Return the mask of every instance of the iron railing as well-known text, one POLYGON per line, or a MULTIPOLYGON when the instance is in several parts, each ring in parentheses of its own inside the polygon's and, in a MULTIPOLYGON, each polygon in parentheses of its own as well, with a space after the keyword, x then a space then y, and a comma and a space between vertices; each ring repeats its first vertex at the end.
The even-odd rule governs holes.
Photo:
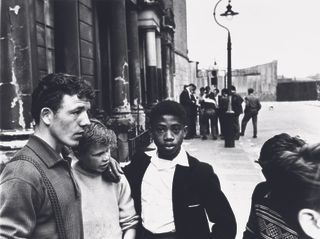
POLYGON ((151 139, 150 131, 149 130, 145 130, 137 135, 136 134, 134 131, 130 132, 129 133, 128 137, 129 159, 131 162, 132 157, 137 151, 145 149, 148 145, 149 146, 152 140, 151 139))

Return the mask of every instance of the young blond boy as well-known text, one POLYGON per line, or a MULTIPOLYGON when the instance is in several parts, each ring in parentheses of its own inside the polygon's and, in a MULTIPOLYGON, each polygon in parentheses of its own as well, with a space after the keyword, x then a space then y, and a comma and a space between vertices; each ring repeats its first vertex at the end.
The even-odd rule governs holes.
POLYGON ((135 239, 135 228, 138 222, 138 217, 136 213, 131 195, 130 187, 126 178, 122 176, 117 184, 109 181, 104 177, 104 173, 108 166, 110 161, 110 150, 116 146, 116 137, 113 131, 108 129, 98 120, 91 120, 91 124, 84 129, 84 134, 78 145, 74 150, 78 160, 73 166, 73 170, 81 191, 82 197, 82 207, 84 230, 84 238, 96 239, 100 238, 113 239, 135 239))

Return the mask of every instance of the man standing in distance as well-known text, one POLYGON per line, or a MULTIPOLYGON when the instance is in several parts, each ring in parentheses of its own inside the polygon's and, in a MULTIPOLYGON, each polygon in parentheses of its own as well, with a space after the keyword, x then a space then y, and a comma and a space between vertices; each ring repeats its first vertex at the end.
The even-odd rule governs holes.
POLYGON ((254 95, 254 89, 250 88, 248 90, 248 95, 249 96, 245 97, 245 105, 244 116, 242 120, 241 127, 241 131, 240 135, 243 136, 244 136, 246 127, 249 120, 252 119, 253 127, 253 138, 257 138, 257 123, 258 113, 261 108, 261 104, 259 98, 255 96, 254 95))
POLYGON ((61 73, 57 74, 50 74, 44 77, 32 94, 32 112, 35 122, 35 130, 28 142, 6 165, 1 174, 0 183, 0 238, 30 238, 34 239, 83 238, 83 234, 80 191, 70 168, 70 161, 62 155, 65 146, 76 146, 83 133, 83 127, 90 124, 87 112, 91 106, 90 100, 94 97, 93 89, 84 81, 74 76, 61 73))
POLYGON ((232 105, 232 109, 234 112, 233 124, 232 125, 234 133, 235 140, 239 140, 240 134, 240 130, 239 115, 243 113, 242 102, 244 101, 242 97, 236 92, 236 87, 232 85, 231 88, 232 102, 231 100, 232 105))
POLYGON ((187 114, 187 134, 185 138, 186 139, 191 139, 195 137, 196 136, 196 132, 197 112, 197 106, 196 99, 194 95, 196 88, 195 84, 190 83, 192 84, 187 85, 180 95, 180 104, 182 104, 187 114))

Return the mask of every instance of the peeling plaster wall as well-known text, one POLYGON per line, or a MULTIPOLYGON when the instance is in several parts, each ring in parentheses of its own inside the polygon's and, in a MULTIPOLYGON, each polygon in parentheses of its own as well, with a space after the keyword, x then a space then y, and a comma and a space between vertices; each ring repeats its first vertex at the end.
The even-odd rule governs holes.
POLYGON ((29 13, 28 5, 28 1, 1 1, 1 32, 0 39, 1 43, 0 47, 1 57, 1 76, 0 83, 1 117, 0 124, 1 131, 20 130, 30 129, 32 126, 32 118, 30 112, 30 101, 32 88, 31 75, 31 68, 30 64, 31 54, 28 23, 26 19, 29 13))

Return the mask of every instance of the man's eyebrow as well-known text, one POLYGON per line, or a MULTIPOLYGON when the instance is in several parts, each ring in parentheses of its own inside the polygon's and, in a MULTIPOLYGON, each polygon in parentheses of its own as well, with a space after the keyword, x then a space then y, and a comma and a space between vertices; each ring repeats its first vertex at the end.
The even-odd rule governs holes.
POLYGON ((70 109, 70 111, 74 111, 81 110, 85 109, 85 106, 77 106, 76 108, 70 109))

